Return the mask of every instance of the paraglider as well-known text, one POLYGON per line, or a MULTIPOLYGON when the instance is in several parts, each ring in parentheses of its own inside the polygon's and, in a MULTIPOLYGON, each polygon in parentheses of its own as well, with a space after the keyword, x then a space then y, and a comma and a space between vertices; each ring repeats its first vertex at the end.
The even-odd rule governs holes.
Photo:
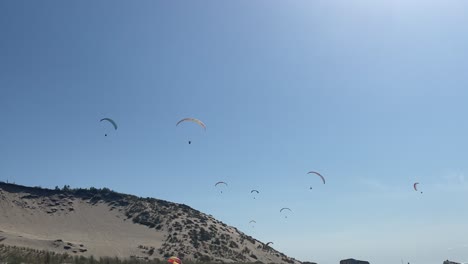
POLYGON ((173 256, 168 259, 168 263, 177 264, 182 264, 181 260, 177 257, 173 256))
MULTIPOLYGON (((215 186, 216 187, 219 185, 223 185, 227 187, 228 185, 226 182, 220 181, 216 183, 215 186)), ((219 192, 223 193, 222 190, 219 192)))
MULTIPOLYGON (((110 118, 102 118, 100 121, 100 122, 105 121, 109 122, 114 128, 114 130, 117 130, 118 127, 115 121, 110 118)), ((104 135, 107 137, 107 134, 104 135)))
POLYGON ((275 243, 271 242, 267 242, 264 247, 265 250, 269 250, 270 248, 270 246, 268 245, 273 244, 275 243))
MULTIPOLYGON (((253 193, 259 194, 259 191, 254 189, 253 191, 252 189, 250 193, 252 194, 253 193)), ((255 194, 253 198, 254 199, 256 199, 255 194)))
POLYGON ((325 178, 319 173, 314 171, 310 171, 306 174, 315 174, 321 178, 323 183, 324 185, 325 183, 325 178))
MULTIPOLYGON (((181 119, 181 120, 177 122, 176 126, 178 126, 180 123, 188 121, 193 122, 199 125, 200 126, 206 131, 206 126, 201 120, 194 118, 185 118, 181 119)), ((188 144, 191 144, 191 140, 190 141, 189 139, 188 144)))
MULTIPOLYGON (((413 185, 414 190, 417 191, 418 191, 418 188, 419 182, 415 182, 413 185)), ((424 192, 421 191, 420 193, 422 194, 424 192)))
MULTIPOLYGON (((290 211, 288 212, 292 212, 293 211, 289 208, 288 208, 284 207, 286 208, 281 208, 280 211, 281 214, 284 210, 290 211)), ((285 218, 287 218, 287 215, 285 215, 285 218)))
POLYGON ((256 221, 255 220, 251 220, 250 222, 249 220, 249 224, 252 224, 252 229, 254 227, 253 223, 257 224, 256 223, 256 221))

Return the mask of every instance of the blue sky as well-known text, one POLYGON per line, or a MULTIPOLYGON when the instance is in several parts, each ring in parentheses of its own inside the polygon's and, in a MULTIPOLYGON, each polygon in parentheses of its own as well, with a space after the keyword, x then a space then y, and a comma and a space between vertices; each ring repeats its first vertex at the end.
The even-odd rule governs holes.
POLYGON ((467 165, 468 33, 467 2, 451 0, 439 1, 184 1, 18 1, 0 1, 0 179, 30 186, 108 187, 116 191, 188 204, 264 241, 273 241, 276 249, 296 258, 326 264, 352 257, 383 264, 407 262, 433 264, 449 259, 468 262, 468 192, 467 165), (183 117, 196 117, 207 123, 206 133, 194 124, 174 125, 183 117), (99 119, 111 117, 120 125, 116 132, 99 119), (322 172, 328 182, 323 186, 318 177, 305 174, 311 170, 322 172), (230 187, 222 193, 213 186, 218 181, 227 181, 230 187), (293 210, 286 219, 278 212, 284 206, 293 210), (420 181, 421 194, 411 189, 415 181, 420 181), (253 200, 250 189, 258 189, 261 193, 253 200), (258 222, 253 229, 248 223, 252 218, 258 222))

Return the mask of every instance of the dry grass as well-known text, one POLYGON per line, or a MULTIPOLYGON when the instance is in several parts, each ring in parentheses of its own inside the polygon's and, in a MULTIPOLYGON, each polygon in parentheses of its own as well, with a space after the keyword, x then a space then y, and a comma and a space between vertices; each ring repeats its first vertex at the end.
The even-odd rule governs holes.
MULTIPOLYGON (((103 257, 99 258, 78 256, 71 256, 67 254, 61 254, 48 251, 31 249, 29 248, 13 246, 8 246, 0 244, 0 263, 3 264, 159 264, 166 263, 166 261, 158 259, 149 260, 141 259, 124 259, 103 257)), ((197 262, 188 260, 190 261, 183 261, 184 264, 213 264, 209 262, 197 262)), ((260 264, 263 262, 256 262, 254 263, 241 263, 244 264, 260 264)), ((231 263, 234 264, 241 264, 239 263, 231 263)))

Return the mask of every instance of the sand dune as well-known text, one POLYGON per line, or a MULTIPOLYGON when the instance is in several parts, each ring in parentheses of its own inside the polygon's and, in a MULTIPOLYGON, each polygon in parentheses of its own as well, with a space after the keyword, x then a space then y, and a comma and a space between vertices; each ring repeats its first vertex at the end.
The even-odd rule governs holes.
POLYGON ((176 255, 191 259, 231 262, 236 261, 254 262, 259 261, 266 263, 293 263, 298 262, 268 247, 264 244, 213 218, 187 206, 154 199, 143 199, 111 192, 93 192, 84 190, 73 192, 40 189, 8 184, 0 183, 0 243, 58 252, 88 256, 116 256, 122 258, 136 257, 141 258, 164 258, 170 255, 176 255))

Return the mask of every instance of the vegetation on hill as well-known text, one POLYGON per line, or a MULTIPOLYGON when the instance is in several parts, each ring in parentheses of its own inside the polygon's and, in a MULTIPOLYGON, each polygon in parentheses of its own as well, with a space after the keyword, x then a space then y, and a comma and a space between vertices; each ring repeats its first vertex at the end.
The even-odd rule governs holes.
MULTIPOLYGON (((105 258, 99 258, 79 256, 72 256, 68 254, 58 254, 58 253, 41 250, 36 250, 23 247, 9 246, 0 244, 0 264, 157 264, 168 263, 164 260, 156 259, 124 259, 104 257, 105 258)), ((192 261, 183 261, 184 264, 212 264, 209 262, 192 261)), ((254 263, 241 263, 244 264, 260 264, 263 262, 256 262, 254 263)))

